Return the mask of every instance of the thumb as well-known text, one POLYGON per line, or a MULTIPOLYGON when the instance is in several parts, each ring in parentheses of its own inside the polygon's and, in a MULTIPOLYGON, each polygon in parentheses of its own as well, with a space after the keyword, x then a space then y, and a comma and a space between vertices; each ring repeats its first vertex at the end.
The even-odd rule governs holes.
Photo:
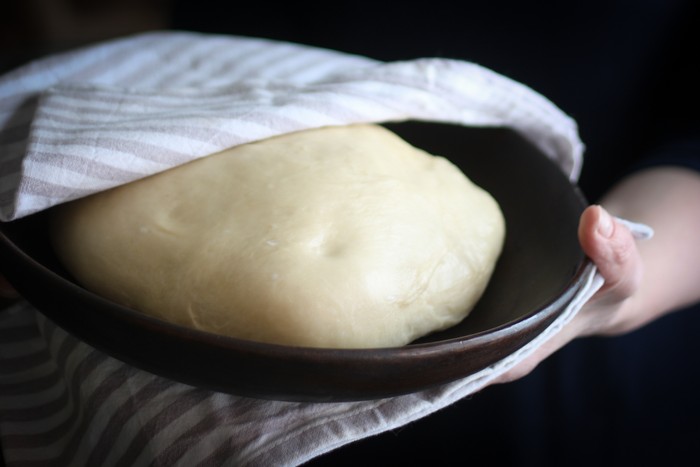
POLYGON ((597 205, 588 207, 582 214, 579 226, 579 240, 585 253, 596 265, 600 273, 605 280, 605 284, 599 293, 605 293, 605 301, 618 302, 630 297, 639 287, 642 274, 642 262, 633 235, 626 226, 616 221, 603 207, 597 205))

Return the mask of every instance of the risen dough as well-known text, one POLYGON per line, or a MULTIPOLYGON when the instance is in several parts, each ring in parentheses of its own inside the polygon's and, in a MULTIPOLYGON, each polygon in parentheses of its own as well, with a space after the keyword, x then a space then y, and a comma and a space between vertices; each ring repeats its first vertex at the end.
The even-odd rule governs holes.
POLYGON ((452 163, 414 148, 381 126, 357 125, 299 132, 233 148, 165 172, 58 208, 52 219, 52 234, 55 250, 67 268, 87 288, 127 306, 181 325, 246 339, 302 346, 348 348, 398 346, 463 320, 483 292, 501 250, 505 224, 498 206, 490 195, 470 182, 452 163))

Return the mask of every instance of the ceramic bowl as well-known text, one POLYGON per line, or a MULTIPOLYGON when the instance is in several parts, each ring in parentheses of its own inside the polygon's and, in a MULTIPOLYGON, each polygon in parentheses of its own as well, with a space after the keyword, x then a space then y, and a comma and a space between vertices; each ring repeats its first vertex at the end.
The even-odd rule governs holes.
POLYGON ((422 390, 469 376, 502 359, 535 338, 564 311, 579 290, 592 266, 583 254, 577 240, 578 219, 587 202, 555 164, 513 131, 502 129, 481 129, 430 123, 405 122, 387 126, 413 144, 452 160, 475 182, 490 192, 500 202, 507 224, 505 246, 487 290, 471 314, 458 325, 403 347, 368 349, 317 349, 272 345, 219 336, 172 325, 111 302, 80 287, 62 267, 52 252, 47 235, 47 215, 43 213, 0 225, 0 268, 26 299, 50 319, 70 333, 103 352, 147 371, 195 386, 249 397, 302 401, 342 401, 381 398, 422 390))

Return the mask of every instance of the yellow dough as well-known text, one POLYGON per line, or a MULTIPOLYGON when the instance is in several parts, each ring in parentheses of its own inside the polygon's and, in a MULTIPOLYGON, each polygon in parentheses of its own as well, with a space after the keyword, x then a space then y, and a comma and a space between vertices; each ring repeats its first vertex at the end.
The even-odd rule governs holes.
POLYGON ((117 302, 168 321, 224 335, 265 342, 312 347, 353 348, 400 346, 428 333, 454 325, 467 315, 486 287, 502 247, 505 230, 504 220, 496 201, 448 161, 413 147, 391 132, 376 125, 355 125, 302 131, 232 148, 159 174, 54 209, 50 231, 55 250, 68 270, 87 288, 117 302))

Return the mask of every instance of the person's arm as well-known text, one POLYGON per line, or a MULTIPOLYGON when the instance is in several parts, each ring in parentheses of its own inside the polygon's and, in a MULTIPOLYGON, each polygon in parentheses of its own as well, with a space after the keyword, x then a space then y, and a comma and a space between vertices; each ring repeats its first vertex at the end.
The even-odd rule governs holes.
POLYGON ((638 328, 668 313, 700 300, 700 173, 685 168, 660 166, 632 174, 613 187, 601 201, 602 206, 592 206, 586 209, 581 218, 579 236, 584 251, 595 263, 606 281, 603 287, 577 315, 570 324, 521 364, 501 377, 496 382, 512 381, 529 373, 538 363, 573 339, 584 336, 622 334, 638 328), (637 242, 623 225, 614 221, 610 214, 651 226, 655 232, 653 239, 637 242))
POLYGON ((656 234, 652 240, 638 243, 638 248, 644 263, 645 272, 638 291, 631 296, 629 301, 607 329, 608 333, 623 332, 634 329, 668 312, 696 302, 700 299, 700 173, 679 167, 661 167, 647 170, 625 180, 611 190, 604 200, 606 208, 614 215, 648 224, 654 228, 656 234))

